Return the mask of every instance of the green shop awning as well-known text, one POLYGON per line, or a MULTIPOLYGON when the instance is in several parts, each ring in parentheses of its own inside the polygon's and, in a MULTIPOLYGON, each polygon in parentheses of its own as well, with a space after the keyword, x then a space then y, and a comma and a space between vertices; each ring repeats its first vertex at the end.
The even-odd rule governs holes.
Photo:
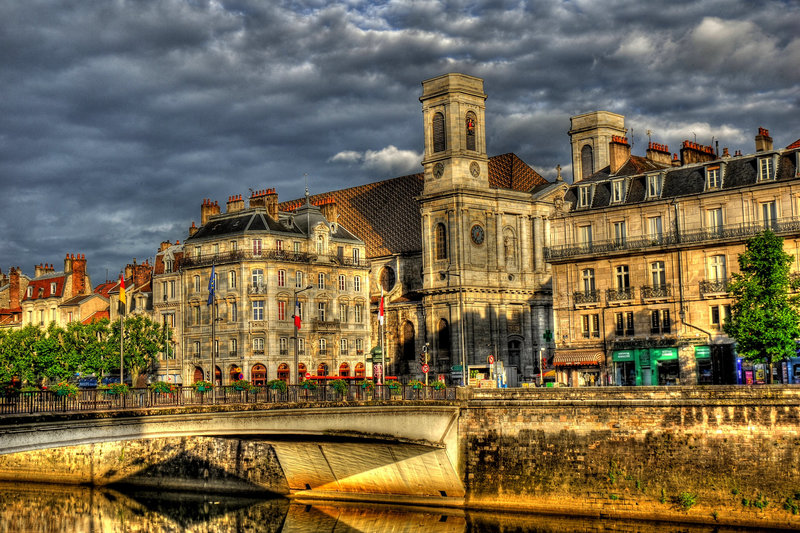
POLYGON ((678 359, 677 348, 650 348, 650 359, 654 361, 673 360, 678 359))
POLYGON ((695 346, 695 359, 707 358, 711 358, 710 351, 710 346, 695 346))
POLYGON ((612 352, 612 361, 617 362, 634 362, 634 350, 618 350, 612 352))

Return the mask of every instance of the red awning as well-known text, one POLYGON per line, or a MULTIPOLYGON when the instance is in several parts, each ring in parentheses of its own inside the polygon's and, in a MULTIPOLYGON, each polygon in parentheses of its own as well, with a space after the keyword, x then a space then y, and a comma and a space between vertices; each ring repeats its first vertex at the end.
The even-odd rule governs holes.
POLYGON ((604 361, 605 357, 603 351, 593 350, 565 350, 561 351, 556 351, 553 361, 554 366, 576 366, 599 365, 604 361))

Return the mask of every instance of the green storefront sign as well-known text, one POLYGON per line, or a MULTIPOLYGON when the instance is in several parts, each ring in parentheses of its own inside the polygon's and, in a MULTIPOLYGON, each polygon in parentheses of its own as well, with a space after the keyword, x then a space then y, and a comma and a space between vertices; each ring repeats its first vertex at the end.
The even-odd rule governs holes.
POLYGON ((710 350, 710 346, 695 346, 695 359, 707 358, 711 358, 710 350))
MULTIPOLYGON (((677 348, 639 348, 637 349, 620 350, 612 352, 612 359, 613 363, 622 365, 620 371, 628 364, 633 363, 635 370, 635 384, 638 386, 647 386, 659 384, 659 371, 665 374, 662 378, 662 381, 665 377, 667 368, 673 361, 677 362, 678 356, 677 348)), ((623 379, 621 375, 618 374, 618 379, 623 379)), ((631 368, 627 365, 627 372, 631 368)))
POLYGON ((650 383, 644 383, 648 385, 668 384, 672 380, 677 380, 677 370, 675 366, 678 359, 678 352, 676 348, 659 348, 655 349, 650 349, 650 366, 651 370, 650 383), (673 372, 668 371, 668 367, 674 368, 673 372))
POLYGON ((622 351, 616 351, 612 352, 612 361, 617 362, 630 361, 634 361, 634 355, 633 351, 629 350, 622 351))

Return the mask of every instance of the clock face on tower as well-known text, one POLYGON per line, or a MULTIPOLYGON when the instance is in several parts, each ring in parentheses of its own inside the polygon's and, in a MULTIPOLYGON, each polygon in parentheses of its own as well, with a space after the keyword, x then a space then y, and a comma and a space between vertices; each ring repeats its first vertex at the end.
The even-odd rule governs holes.
POLYGON ((471 238, 474 243, 478 245, 482 244, 484 240, 484 230, 482 226, 475 224, 471 229, 471 238))
POLYGON ((443 175, 444 169, 444 165, 442 162, 438 162, 434 165, 433 170, 433 174, 435 178, 439 178, 443 175))

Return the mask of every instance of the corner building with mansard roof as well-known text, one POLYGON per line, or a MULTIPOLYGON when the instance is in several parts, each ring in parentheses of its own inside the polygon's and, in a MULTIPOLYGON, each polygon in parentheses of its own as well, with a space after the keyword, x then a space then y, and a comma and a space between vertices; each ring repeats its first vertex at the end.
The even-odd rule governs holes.
POLYGON ((368 266, 364 258, 364 243, 342 225, 324 215, 325 209, 307 202, 291 213, 279 212, 277 192, 271 189, 253 193, 246 208, 241 196, 230 197, 224 214, 216 202, 205 200, 201 208, 201 226, 193 225, 182 247, 165 244, 162 248, 164 268, 158 266, 154 280, 155 301, 165 315, 178 315, 181 347, 175 349, 182 362, 184 384, 211 378, 211 349, 215 350, 217 382, 225 385, 241 377, 261 386, 271 379, 294 380, 294 300, 298 299, 301 321, 297 346, 301 374, 363 376, 367 373, 364 354, 369 344, 368 301, 369 287, 368 266), (213 342, 211 338, 212 307, 208 305, 209 287, 212 265, 216 276, 215 328, 213 342), (178 267, 180 276, 173 275, 178 267))
POLYGON ((755 154, 718 154, 717 148, 684 141, 679 156, 661 144, 650 142, 645 157, 632 155, 622 116, 602 111, 572 117, 571 135, 575 180, 552 217, 551 243, 546 250, 546 259, 552 266, 557 380, 574 386, 603 384, 624 385, 723 384, 758 379, 758 369, 743 368, 735 353, 734 340, 725 335, 723 325, 730 312, 731 299, 726 287, 749 238, 769 227, 784 239, 784 248, 794 257, 793 272, 800 272, 800 175, 798 171, 800 142, 775 150, 768 131, 760 127, 755 139, 755 154))

